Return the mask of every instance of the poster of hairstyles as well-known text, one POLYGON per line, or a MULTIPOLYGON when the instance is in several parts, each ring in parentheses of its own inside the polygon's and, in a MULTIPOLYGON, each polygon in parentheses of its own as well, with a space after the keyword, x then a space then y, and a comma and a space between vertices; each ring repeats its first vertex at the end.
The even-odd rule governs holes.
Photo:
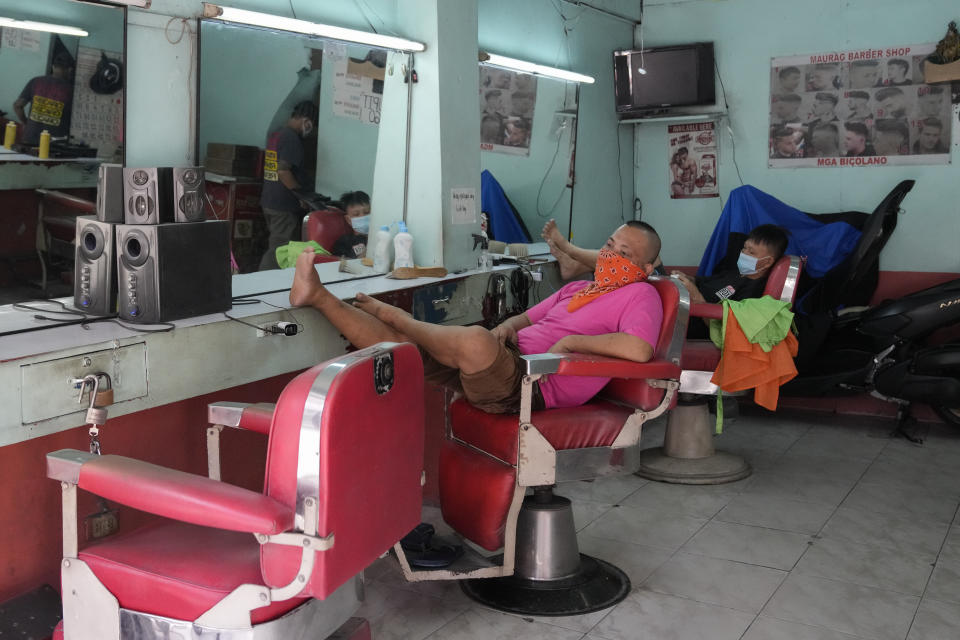
POLYGON ((949 86, 924 84, 922 64, 935 47, 934 43, 921 45, 827 52, 808 55, 772 58, 770 78, 769 167, 862 167, 919 164, 946 164, 950 162, 952 110, 949 86))
POLYGON ((715 123, 711 121, 691 124, 668 125, 670 197, 676 199, 719 197, 718 184, 718 152, 715 123))
POLYGON ((537 80, 536 76, 483 65, 480 69, 479 97, 481 124, 481 150, 517 155, 529 155, 529 151, 536 100, 537 80))

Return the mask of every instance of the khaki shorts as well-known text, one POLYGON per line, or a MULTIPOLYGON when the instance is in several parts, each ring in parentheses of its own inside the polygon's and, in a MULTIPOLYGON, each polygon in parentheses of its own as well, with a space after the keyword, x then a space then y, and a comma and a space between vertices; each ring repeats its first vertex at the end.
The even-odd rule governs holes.
MULTIPOLYGON (((421 348, 420 352, 423 360, 425 378, 428 383, 445 387, 464 394, 469 403, 487 413, 496 414, 518 413, 520 409, 522 382, 526 367, 516 346, 510 343, 506 345, 501 344, 494 362, 485 370, 471 374, 463 374, 458 370, 441 364, 421 348)), ((540 410, 544 408, 544 401, 538 385, 535 382, 533 390, 533 410, 540 410)))

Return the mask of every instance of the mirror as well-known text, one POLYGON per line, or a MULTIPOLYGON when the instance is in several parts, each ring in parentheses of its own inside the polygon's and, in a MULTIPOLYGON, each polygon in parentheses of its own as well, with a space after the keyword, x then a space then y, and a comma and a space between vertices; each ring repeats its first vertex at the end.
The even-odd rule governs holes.
MULTIPOLYGON (((283 186, 284 153, 269 148, 278 132, 297 138, 302 148, 302 165, 295 167, 300 196, 306 194, 313 209, 321 207, 325 197, 338 202, 342 195, 359 191, 372 198, 382 109, 407 112, 407 93, 388 86, 384 100, 385 75, 407 63, 407 55, 361 45, 330 41, 306 35, 238 25, 203 19, 200 26, 200 70, 198 82, 197 159, 206 169, 208 197, 215 216, 233 218, 233 250, 241 273, 278 267, 262 255, 271 255, 276 242, 269 237, 280 210, 290 214, 280 218, 289 228, 283 232, 300 241, 300 221, 307 212, 283 186), (314 103, 318 112, 307 135, 296 108, 306 101, 314 103)), ((364 224, 369 218, 355 222, 356 231, 346 218, 331 221, 340 240, 327 248, 346 257, 362 257, 366 246, 364 224)), ((345 207, 351 214, 364 212, 363 205, 345 207)))
MULTIPOLYGON (((547 220, 554 217, 562 234, 568 234, 570 220, 578 106, 578 83, 530 75, 481 64, 479 94, 481 118, 481 168, 484 172, 483 187, 485 198, 491 176, 495 179, 529 232, 532 241, 539 242, 541 229, 547 220)), ((484 212, 491 216, 493 238, 497 237, 497 216, 510 215, 509 206, 504 207, 483 201, 484 212)))
MULTIPOLYGON (((125 12, 124 8, 59 0, 0 0, 0 17, 72 27, 87 32, 85 36, 71 35, 3 26, 0 30, 0 135, 6 135, 8 122, 17 123, 16 134, 0 147, 0 162, 38 162, 41 132, 47 130, 51 136, 49 159, 58 162, 76 162, 96 165, 102 162, 123 162, 124 114, 124 95, 123 80, 125 12)), ((96 175, 93 171, 90 183, 95 183, 96 175)))

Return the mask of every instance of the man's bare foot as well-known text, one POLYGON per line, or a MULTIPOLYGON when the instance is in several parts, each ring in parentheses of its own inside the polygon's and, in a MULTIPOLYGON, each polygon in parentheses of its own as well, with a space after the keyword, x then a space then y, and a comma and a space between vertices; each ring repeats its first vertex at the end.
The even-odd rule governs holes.
POLYGON ((559 231, 554 219, 550 219, 544 226, 541 233, 541 237, 553 248, 554 245, 565 253, 568 242, 559 231))
POLYGON ((412 317, 409 313, 396 307, 375 299, 363 293, 358 293, 353 304, 357 308, 375 317, 382 322, 394 328, 395 322, 412 317))
POLYGON ((324 287, 314 266, 314 251, 312 247, 307 247, 297 258, 292 286, 290 292, 289 300, 292 306, 313 306, 319 309, 325 297, 331 295, 324 287))
POLYGON ((589 271, 585 266, 568 255, 558 248, 552 240, 547 241, 551 253, 557 261, 560 269, 561 278, 564 280, 570 280, 579 275, 587 273, 589 271))

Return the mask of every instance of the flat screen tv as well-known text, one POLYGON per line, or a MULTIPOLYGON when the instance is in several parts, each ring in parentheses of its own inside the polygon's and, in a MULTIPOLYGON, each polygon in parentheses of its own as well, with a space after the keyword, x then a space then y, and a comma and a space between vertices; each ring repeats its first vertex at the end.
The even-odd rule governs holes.
POLYGON ((618 115, 622 118, 650 116, 655 112, 675 107, 715 104, 714 59, 713 44, 708 42, 637 50, 614 52, 614 72, 616 107, 618 115))

